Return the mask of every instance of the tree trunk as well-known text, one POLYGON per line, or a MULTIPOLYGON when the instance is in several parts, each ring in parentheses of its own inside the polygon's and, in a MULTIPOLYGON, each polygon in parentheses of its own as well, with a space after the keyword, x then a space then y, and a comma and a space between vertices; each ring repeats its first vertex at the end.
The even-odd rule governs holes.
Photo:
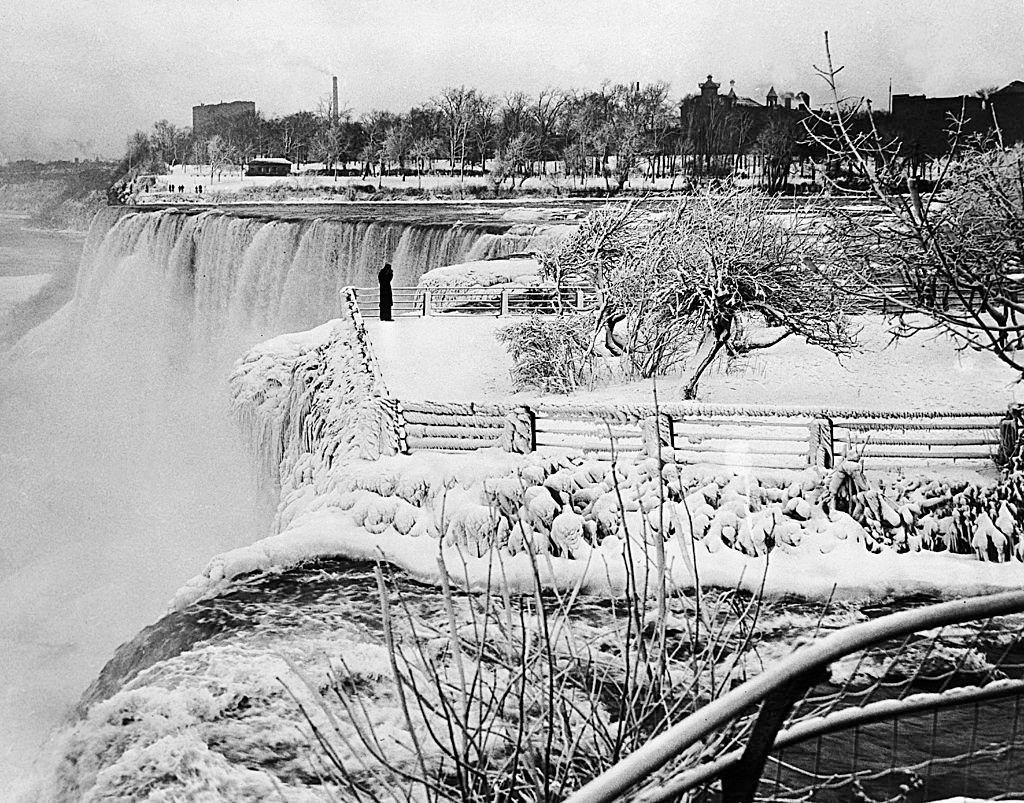
POLYGON ((697 386, 702 375, 711 364, 720 351, 726 344, 728 340, 728 333, 723 337, 717 338, 714 346, 698 366, 686 387, 684 393, 684 400, 694 400, 696 397, 697 386))

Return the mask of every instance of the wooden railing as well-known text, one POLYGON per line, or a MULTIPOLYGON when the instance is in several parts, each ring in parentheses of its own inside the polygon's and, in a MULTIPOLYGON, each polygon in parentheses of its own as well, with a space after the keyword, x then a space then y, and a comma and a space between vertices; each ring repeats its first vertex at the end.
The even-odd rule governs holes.
POLYGON ((580 451, 600 459, 653 453, 658 449, 671 449, 674 462, 740 468, 799 470, 808 466, 830 467, 841 458, 865 459, 873 469, 953 463, 976 467, 991 465, 1000 447, 1000 425, 1007 413, 991 411, 884 412, 755 406, 668 404, 657 407, 641 405, 497 404, 430 402, 399 402, 408 435, 408 448, 461 451, 500 445, 512 451, 553 450, 580 451))

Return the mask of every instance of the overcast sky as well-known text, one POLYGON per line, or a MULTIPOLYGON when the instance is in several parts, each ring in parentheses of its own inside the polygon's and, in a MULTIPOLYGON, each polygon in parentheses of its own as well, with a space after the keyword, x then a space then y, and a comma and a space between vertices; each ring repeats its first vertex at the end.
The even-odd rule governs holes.
POLYGON ((0 159, 119 155, 129 133, 162 118, 188 126, 193 104, 250 98, 267 115, 314 108, 330 94, 330 75, 339 75, 341 101, 357 115, 375 107, 399 111, 424 101, 446 85, 467 84, 498 95, 517 88, 531 93, 545 87, 596 87, 602 82, 668 80, 675 97, 694 91, 709 71, 726 87, 735 78, 738 93, 762 100, 768 88, 808 91, 816 105, 825 90, 812 65, 823 63, 823 31, 828 29, 846 90, 885 105, 890 77, 896 93, 956 94, 1024 78, 1024 0, 617 0, 71 0, 0 0, 0 159))

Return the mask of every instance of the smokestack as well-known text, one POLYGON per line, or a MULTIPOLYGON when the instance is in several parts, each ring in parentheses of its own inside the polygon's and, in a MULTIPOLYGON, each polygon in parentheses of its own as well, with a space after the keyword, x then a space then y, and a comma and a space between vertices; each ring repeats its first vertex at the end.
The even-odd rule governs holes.
POLYGON ((337 76, 332 76, 332 121, 337 122, 339 115, 338 86, 338 80, 337 76))

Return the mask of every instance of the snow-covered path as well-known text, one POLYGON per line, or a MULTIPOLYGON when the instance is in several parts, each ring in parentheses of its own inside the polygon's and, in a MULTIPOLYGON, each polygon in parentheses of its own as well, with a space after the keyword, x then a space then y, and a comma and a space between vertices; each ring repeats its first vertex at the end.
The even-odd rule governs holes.
MULTIPOLYGON (((720 363, 712 367, 700 384, 700 400, 725 403, 919 410, 956 409, 999 409, 1013 399, 1015 374, 990 355, 970 351, 958 352, 948 337, 923 335, 891 345, 886 327, 879 315, 860 318, 862 351, 841 361, 825 351, 794 338, 736 363, 727 371, 720 363)), ((514 396, 510 378, 511 361, 503 346, 496 341, 494 333, 516 319, 477 316, 461 317, 402 318, 388 324, 369 319, 366 324, 388 388, 395 397, 415 400, 494 401, 514 396)), ((573 397, 578 402, 651 402, 651 384, 647 381, 598 386, 573 397)), ((685 381, 683 375, 660 378, 658 388, 660 401, 681 401, 685 381)))
POLYGON ((388 389, 395 396, 401 399, 451 401, 478 401, 506 398, 513 394, 510 374, 511 360, 494 335, 498 330, 508 325, 510 319, 487 316, 401 318, 392 322, 366 320, 366 326, 388 389))

